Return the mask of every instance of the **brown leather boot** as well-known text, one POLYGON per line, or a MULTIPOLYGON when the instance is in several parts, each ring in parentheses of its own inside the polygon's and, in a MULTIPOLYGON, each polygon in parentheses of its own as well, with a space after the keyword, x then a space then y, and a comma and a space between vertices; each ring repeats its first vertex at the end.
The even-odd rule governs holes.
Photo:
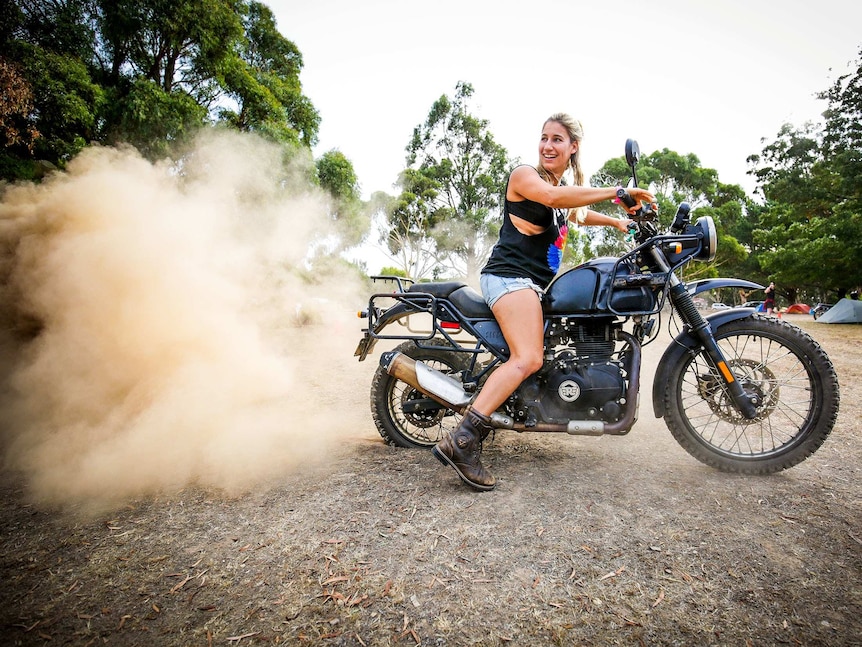
POLYGON ((481 447, 482 440, 493 430, 488 417, 468 408, 458 428, 442 439, 432 450, 433 454, 441 463, 453 467, 463 482, 479 490, 487 491, 495 487, 495 478, 485 470, 480 461, 481 447))

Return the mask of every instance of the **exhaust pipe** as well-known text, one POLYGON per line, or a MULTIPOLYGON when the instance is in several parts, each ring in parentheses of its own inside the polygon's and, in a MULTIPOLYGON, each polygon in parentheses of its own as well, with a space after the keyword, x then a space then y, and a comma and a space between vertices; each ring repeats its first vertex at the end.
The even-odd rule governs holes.
POLYGON ((429 367, 422 362, 414 359, 398 351, 391 351, 381 354, 380 365, 392 376, 410 385, 441 404, 462 414, 470 403, 471 395, 466 392, 459 381, 454 378, 429 367))
MULTIPOLYGON (((462 384, 454 378, 430 367, 398 351, 389 351, 381 354, 380 365, 390 375, 410 385, 439 403, 463 415, 473 397, 464 390, 462 384)), ((524 423, 516 422, 511 418, 496 412, 491 415, 492 426, 509 429, 519 432, 551 432, 593 436, 610 435, 625 435, 630 430, 637 418, 640 363, 641 357, 639 346, 634 342, 630 376, 629 390, 631 395, 619 421, 608 423, 596 420, 570 420, 567 424, 538 423, 528 427, 524 423)), ((621 335, 629 336, 627 332, 621 335)))

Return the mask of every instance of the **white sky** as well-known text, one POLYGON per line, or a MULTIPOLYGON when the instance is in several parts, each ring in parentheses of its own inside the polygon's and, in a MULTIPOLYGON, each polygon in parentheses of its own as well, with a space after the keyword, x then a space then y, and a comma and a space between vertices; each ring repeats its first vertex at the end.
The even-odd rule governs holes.
POLYGON ((304 92, 321 113, 320 139, 315 155, 337 148, 352 161, 365 198, 378 189, 395 194, 393 185, 405 162, 405 151, 414 127, 424 122, 433 102, 443 94, 453 96, 458 80, 474 85, 473 114, 489 121, 489 130, 510 155, 534 164, 542 122, 553 112, 566 111, 584 122, 582 160, 588 176, 610 158, 623 155, 625 138, 636 138, 644 155, 664 147, 682 154, 695 153, 703 166, 717 169, 721 182, 741 184, 750 193, 754 185, 747 173, 746 157, 763 149, 762 137, 772 141, 783 123, 797 125, 819 118, 826 106, 812 95, 828 88, 837 76, 850 71, 862 44, 862 3, 843 0, 715 0, 569 0, 439 0, 419 3, 408 0, 262 0, 274 11, 279 31, 298 46, 305 62, 300 77, 304 92))

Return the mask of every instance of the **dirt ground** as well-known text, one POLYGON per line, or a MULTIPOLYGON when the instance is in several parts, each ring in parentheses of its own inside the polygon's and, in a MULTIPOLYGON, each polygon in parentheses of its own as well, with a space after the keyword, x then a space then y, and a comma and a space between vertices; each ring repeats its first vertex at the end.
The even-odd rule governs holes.
POLYGON ((862 326, 819 324, 802 315, 787 318, 810 332, 827 350, 837 367, 842 392, 839 422, 824 446, 803 464, 769 478, 727 475, 701 465, 682 450, 648 408, 653 369, 661 348, 647 347, 644 358, 640 419, 628 437, 585 438, 556 435, 501 433, 485 447, 484 461, 500 483, 493 493, 474 493, 426 452, 390 448, 382 443, 369 414, 368 389, 379 352, 364 363, 348 362, 330 387, 338 396, 334 421, 350 430, 323 470, 310 467, 286 475, 278 484, 233 498, 211 489, 187 488, 175 495, 137 499, 95 517, 42 508, 29 501, 23 474, 4 472, 0 478, 0 645, 272 645, 862 645, 862 326))

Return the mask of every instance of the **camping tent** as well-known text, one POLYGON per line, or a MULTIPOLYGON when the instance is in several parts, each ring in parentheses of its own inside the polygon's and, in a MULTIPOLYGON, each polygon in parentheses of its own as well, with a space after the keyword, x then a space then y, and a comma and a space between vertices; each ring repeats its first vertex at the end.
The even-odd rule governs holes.
POLYGON ((817 319, 818 322, 827 323, 862 323, 862 301, 843 298, 817 319))
POLYGON ((791 305, 786 309, 785 314, 810 314, 810 308, 807 304, 801 303, 796 303, 791 305))

